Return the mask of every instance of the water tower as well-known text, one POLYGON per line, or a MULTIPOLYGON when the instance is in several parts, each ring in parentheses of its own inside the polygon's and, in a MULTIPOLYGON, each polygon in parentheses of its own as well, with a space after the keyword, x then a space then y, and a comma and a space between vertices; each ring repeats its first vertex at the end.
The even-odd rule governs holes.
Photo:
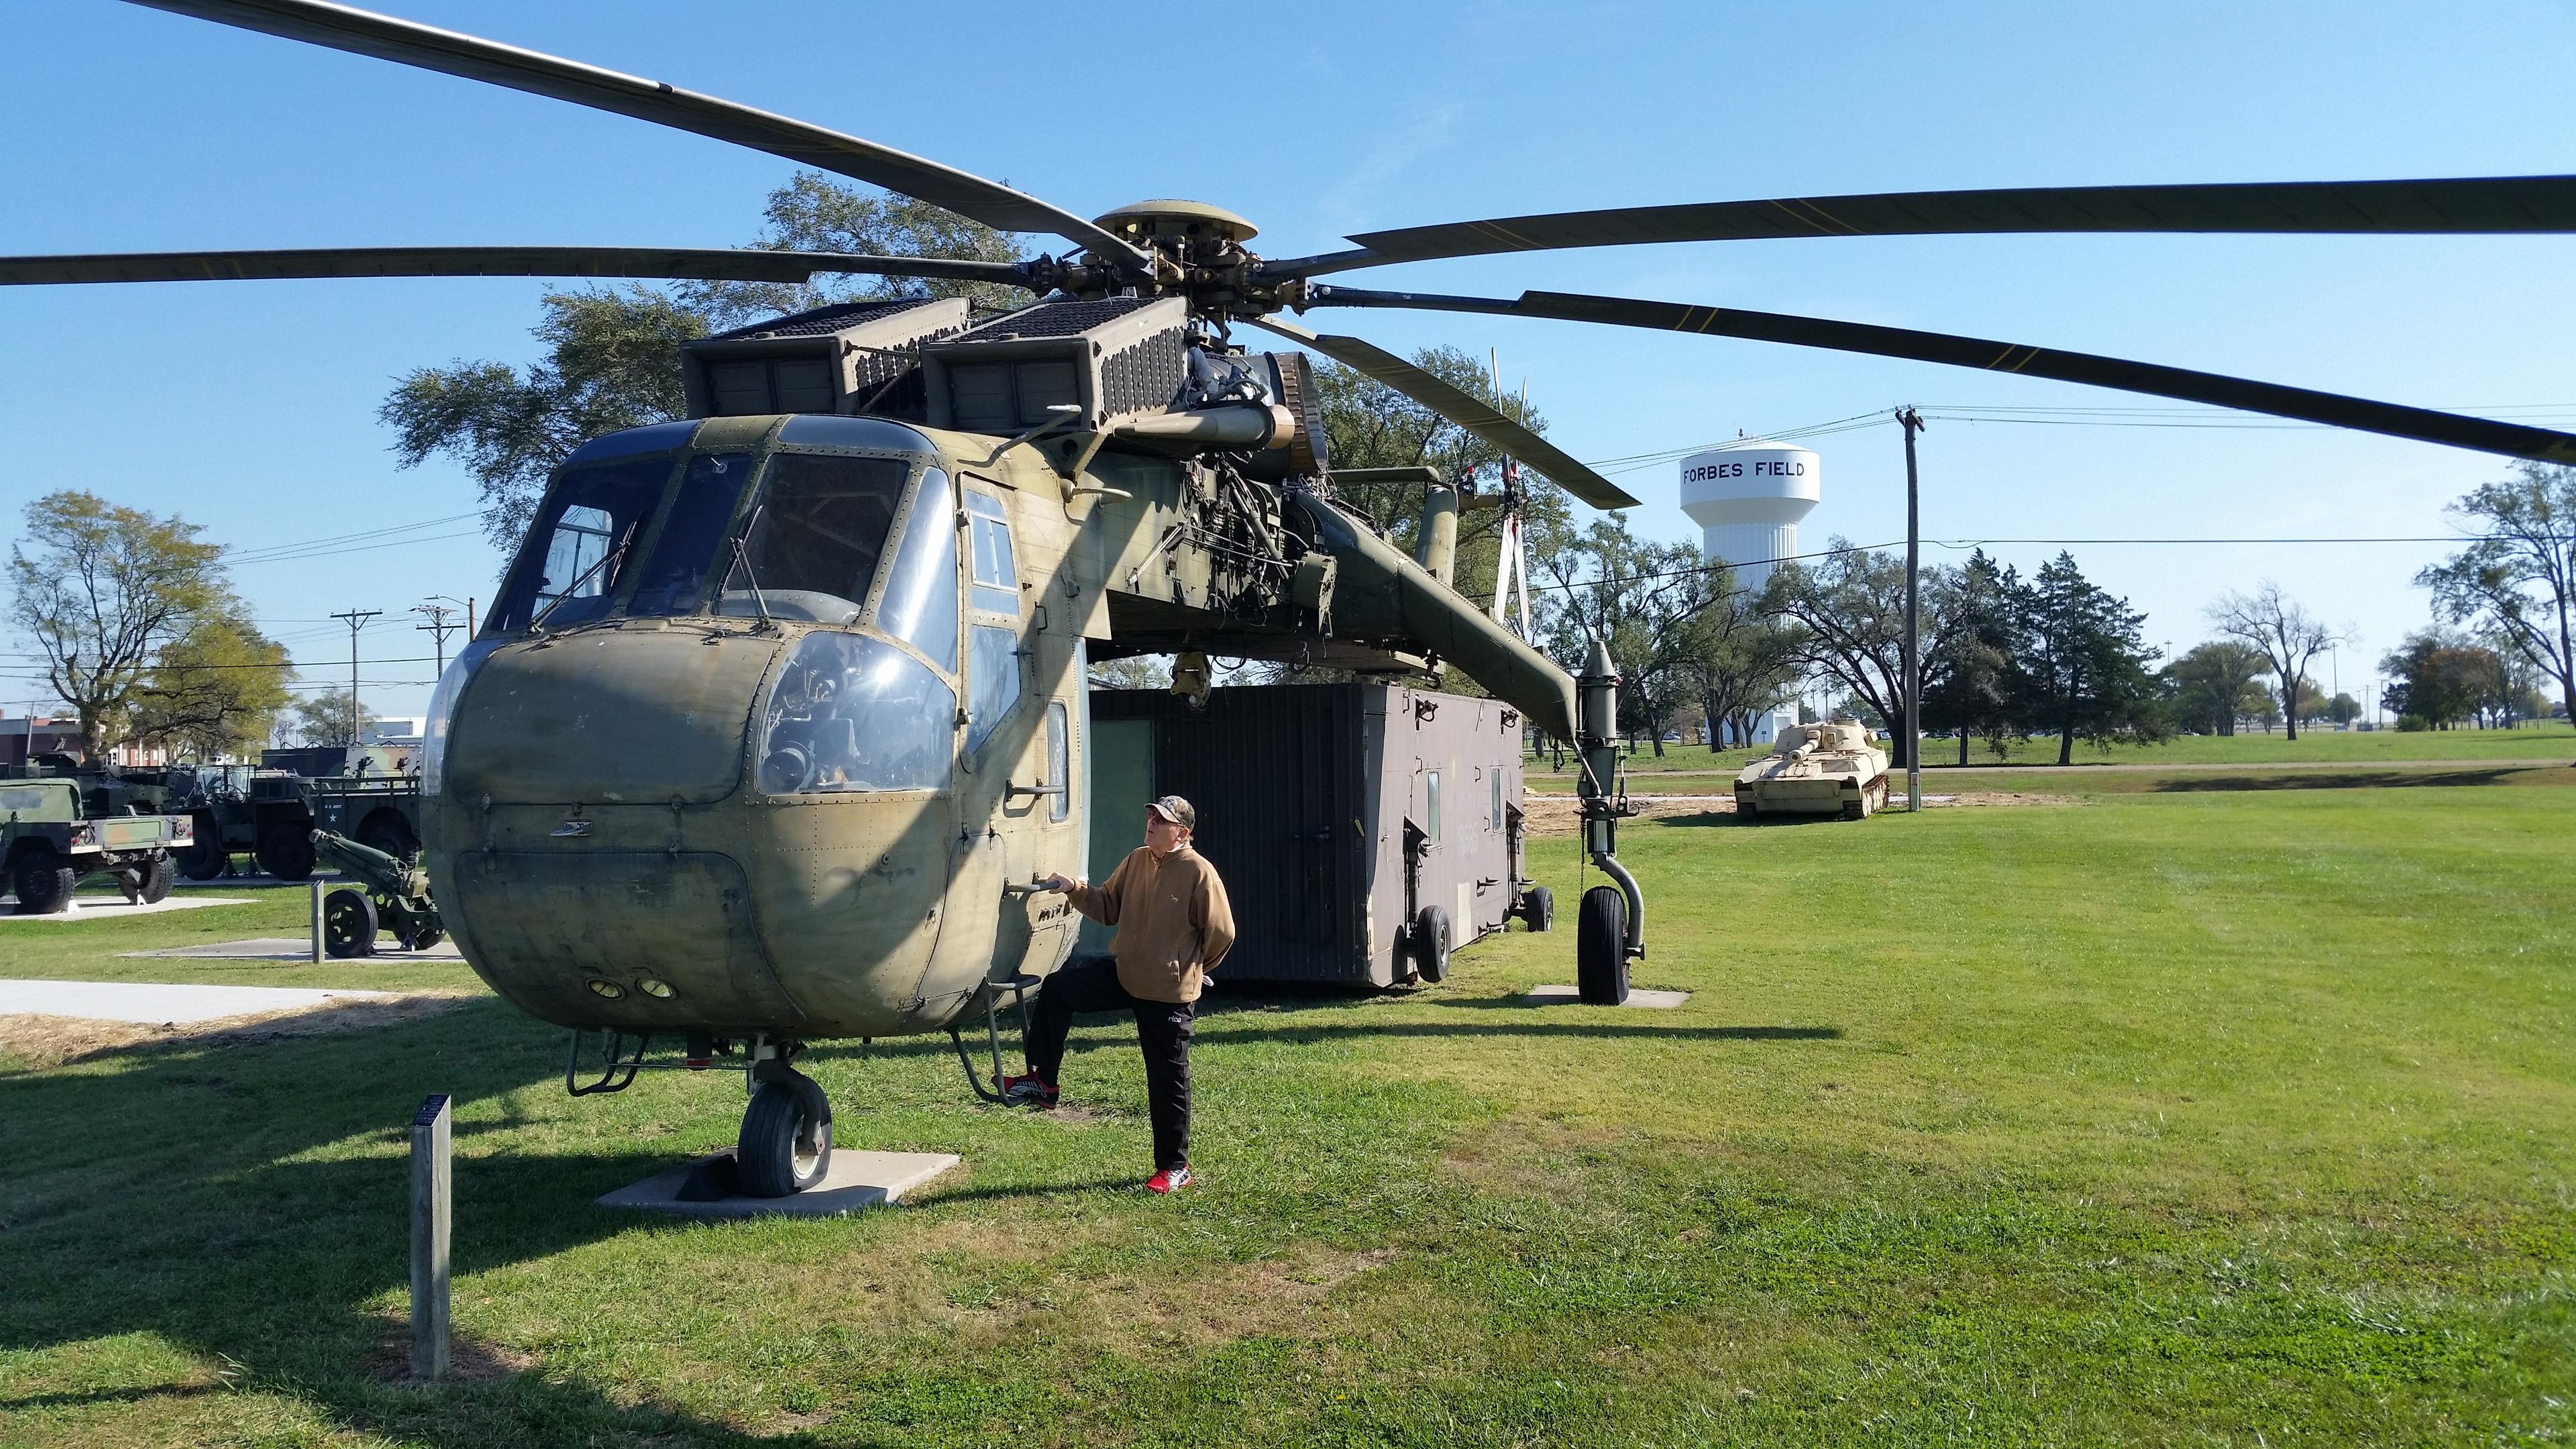
POLYGON ((1759 592, 1771 572, 1771 560, 1786 559, 1798 553, 1798 524, 1820 502, 1820 459, 1808 450, 1753 439, 1694 455, 1682 461, 1680 499, 1684 512, 1703 527, 1703 556, 1735 564, 1737 588, 1759 592))
MULTIPOLYGON (((1774 563, 1798 554, 1798 524, 1820 502, 1820 461, 1816 453, 1753 438, 1687 457, 1681 464, 1680 499, 1684 512, 1703 528, 1703 557, 1733 564, 1736 589, 1759 593, 1770 575, 1774 563)), ((1776 738, 1779 729, 1798 724, 1795 705, 1784 705, 1755 720, 1751 737, 1735 743, 1768 744, 1776 738)))

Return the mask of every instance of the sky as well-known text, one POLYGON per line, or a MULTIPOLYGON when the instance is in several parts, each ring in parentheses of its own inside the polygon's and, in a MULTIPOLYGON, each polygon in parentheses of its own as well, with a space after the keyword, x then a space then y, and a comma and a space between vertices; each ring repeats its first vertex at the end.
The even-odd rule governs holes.
MULTIPOLYGON (((1062 6, 401 2, 398 14, 784 112, 999 179, 1088 216, 1146 196, 1193 196, 1251 217, 1267 256, 1337 249, 1349 231, 1583 207, 1959 187, 2532 174, 2576 170, 2576 117, 2563 98, 2576 11, 2561 3, 2401 4, 1317 4, 1072 22, 1062 6)), ((2105 427, 2097 411, 2001 422, 2005 410, 2153 407, 2157 401, 2036 380, 1722 339, 1484 316, 1316 311, 1306 321, 1406 351, 1440 342, 1496 354, 1577 458, 1620 459, 1916 405, 1933 419, 1921 442, 1926 558, 1947 562, 1971 539, 2027 571, 2065 547, 2094 579, 2147 612, 2147 641, 2180 650, 2207 636, 2210 600, 2270 579, 2350 637, 2326 681, 2359 693, 2377 657, 2430 618, 2413 573, 2448 552, 2440 542, 2139 544, 2145 538, 2449 538, 2445 505, 2509 467, 2485 455, 2198 410, 2105 427)), ((105 0, 62 0, 0 12, 0 254, 455 243, 741 245, 789 162, 624 118, 105 0)), ((473 480, 441 461, 401 471, 375 411, 397 375, 457 359, 531 360, 540 280, 427 279, 8 288, 0 303, 0 536, 32 497, 69 486, 206 525, 259 619, 325 682, 347 679, 345 609, 382 610, 358 641, 370 713, 418 713, 434 671, 413 605, 434 596, 489 598, 501 556, 479 536, 473 480)), ((1826 238, 1622 248, 1421 263, 1334 278, 1354 285, 1507 296, 1529 287, 1739 306, 2038 343, 2576 429, 2576 394, 2555 341, 2576 332, 2576 238, 2056 237, 1826 238)), ((1802 540, 1903 538, 1902 444, 1886 424, 1817 437, 1824 491, 1802 540)), ((1694 539, 1668 462, 1620 475, 1646 534, 1694 539)), ((0 706, 27 708, 27 640, 0 641, 0 706)))

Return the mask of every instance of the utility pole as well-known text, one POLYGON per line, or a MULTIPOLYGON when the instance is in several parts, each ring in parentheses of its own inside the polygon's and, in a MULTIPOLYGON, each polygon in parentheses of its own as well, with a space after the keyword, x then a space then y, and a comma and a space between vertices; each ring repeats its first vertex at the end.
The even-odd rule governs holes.
POLYGON ((1921 674, 1919 654, 1919 505, 1915 435, 1926 426, 1919 413, 1911 407, 1899 409, 1895 416, 1903 431, 1907 474, 1907 524, 1905 634, 1902 661, 1906 694, 1903 725, 1910 812, 1921 811, 1919 746, 1921 674))
POLYGON ((352 747, 358 746, 363 730, 363 715, 359 701, 359 669, 358 648, 359 634, 367 621, 380 616, 382 611, 372 610, 351 610, 329 616, 347 623, 351 631, 351 667, 352 747))
POLYGON ((426 616, 429 622, 416 626, 418 630, 434 633, 438 677, 444 677, 444 644, 447 636, 464 628, 463 624, 451 622, 451 618, 459 610, 433 600, 415 606, 409 611, 426 616))

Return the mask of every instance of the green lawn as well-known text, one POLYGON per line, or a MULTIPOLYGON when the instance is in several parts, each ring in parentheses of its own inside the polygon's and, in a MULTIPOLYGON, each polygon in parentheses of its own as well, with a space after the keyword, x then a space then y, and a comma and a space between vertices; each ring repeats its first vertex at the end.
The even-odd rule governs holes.
MULTIPOLYGON (((2576 759, 2576 729, 2560 721, 2502 730, 2458 730, 2403 733, 2388 729, 2367 732, 2303 731, 2295 742, 2279 732, 2217 736, 2182 736, 2157 745, 2097 746, 2078 740, 2073 764, 2265 764, 2307 762, 2354 763, 2542 758, 2576 759)), ((1718 771, 1733 773, 1764 750, 1710 751, 1703 746, 1667 744, 1661 757, 1645 746, 1625 759, 1630 774, 1718 771)), ((1971 740, 1971 767, 2007 764, 2055 768, 2058 744, 2051 738, 2014 742, 2000 760, 1981 740, 1971 740)), ((1954 767, 1958 760, 1955 740, 1932 740, 1925 749, 1926 768, 1954 767)), ((1553 769, 1553 754, 1530 757, 1526 767, 1533 781, 1555 773, 1570 778, 1576 772, 1570 754, 1564 771, 1553 769)))
MULTIPOLYGON (((1448 986, 1404 998, 1229 1000, 1201 1021, 1201 1192, 1168 1203, 1145 1196, 1141 1074, 1127 1034, 1103 1019, 1067 1065, 1080 1118, 997 1113, 969 1101, 941 1042, 818 1051, 844 1143, 963 1152, 972 1170, 912 1208, 841 1220, 678 1227, 598 1213, 591 1196, 731 1137, 741 1098, 731 1079, 650 1073, 624 1096, 572 1102, 560 1090, 560 1038, 489 1001, 406 1027, 240 1048, 142 1052, 0 1078, 0 1444, 494 1444, 1888 1444, 1943 1440, 2151 1444, 2548 1443, 2576 1434, 2576 980, 2576 789, 2433 788, 2106 795, 2079 804, 1746 829, 1718 819, 1631 827, 1624 843, 1654 902, 1644 983, 1694 992, 1677 1012, 1521 1008, 1517 991, 1570 977, 1570 935, 1508 935, 1464 953, 1448 986), (473 1381, 436 1391, 397 1386, 405 1255, 402 1123, 426 1090, 459 1092, 456 1320, 473 1381)), ((1548 838, 1536 861, 1572 915, 1573 842, 1548 838)), ((8 974, 88 967, 7 934, 8 974)))

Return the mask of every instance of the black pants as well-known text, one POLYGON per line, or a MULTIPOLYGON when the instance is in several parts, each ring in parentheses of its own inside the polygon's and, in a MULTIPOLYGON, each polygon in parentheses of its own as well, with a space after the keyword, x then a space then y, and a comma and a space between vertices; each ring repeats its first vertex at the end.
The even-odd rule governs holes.
POLYGON ((1187 1166, 1191 1109, 1189 1047, 1194 1031, 1195 1005, 1135 999, 1119 984, 1114 961, 1106 956, 1075 959, 1048 978, 1037 999, 1025 1048, 1030 1072, 1049 1084, 1056 1083, 1072 1015, 1132 1008, 1144 1059, 1157 1170, 1187 1166))

